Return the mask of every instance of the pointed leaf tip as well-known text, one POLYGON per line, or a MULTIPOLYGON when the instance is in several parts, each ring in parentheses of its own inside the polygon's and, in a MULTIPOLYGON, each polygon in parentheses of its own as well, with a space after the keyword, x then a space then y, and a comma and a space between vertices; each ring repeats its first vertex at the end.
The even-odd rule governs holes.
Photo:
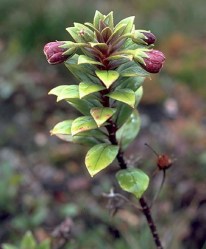
POLYGON ((103 124, 115 113, 116 109, 112 108, 100 107, 95 107, 93 108, 92 108, 90 112, 91 114, 98 126, 99 127, 103 124))
POLYGON ((119 73, 116 71, 112 70, 106 71, 108 70, 96 70, 95 72, 98 77, 104 84, 108 89, 119 77, 119 73))
POLYGON ((134 108, 135 104, 135 92, 130 89, 118 89, 120 90, 115 90, 115 91, 108 94, 106 95, 113 99, 127 104, 133 108, 134 108))
POLYGON ((98 92, 104 89, 105 89, 105 87, 97 84, 95 84, 88 82, 80 82, 79 87, 79 94, 81 99, 86 96, 92 93, 98 92))
POLYGON ((76 119, 72 122, 71 130, 72 136, 76 135, 77 134, 85 131, 92 130, 97 128, 96 122, 94 120, 91 116, 82 116, 84 117, 80 117, 76 119))

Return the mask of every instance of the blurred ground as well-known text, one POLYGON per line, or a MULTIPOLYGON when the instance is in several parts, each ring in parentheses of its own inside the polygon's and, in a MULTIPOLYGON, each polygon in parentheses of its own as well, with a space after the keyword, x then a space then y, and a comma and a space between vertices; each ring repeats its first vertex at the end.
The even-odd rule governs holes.
MULTIPOLYGON (((18 244, 19 238, 28 230, 32 230, 38 240, 43 240, 63 221, 68 217, 73 220, 73 235, 65 249, 109 248, 138 248, 145 249, 153 247, 149 231, 141 214, 135 214, 133 210, 126 207, 120 210, 114 218, 110 217, 107 208, 107 202, 102 196, 102 192, 108 192, 114 183, 115 165, 92 180, 85 169, 83 159, 86 149, 77 145, 65 143, 49 135, 49 131, 57 122, 78 115, 72 108, 63 103, 57 105, 54 98, 46 93, 55 86, 75 81, 62 65, 53 67, 48 65, 42 52, 43 45, 48 41, 70 39, 65 29, 75 21, 82 22, 92 20, 96 8, 105 14, 112 10, 117 21, 127 16, 136 15, 136 28, 152 30, 158 38, 157 47, 166 54, 167 60, 161 74, 146 81, 144 87, 144 97, 139 108, 142 118, 142 129, 137 139, 127 152, 127 157, 130 163, 138 159, 138 166, 145 169, 151 176, 155 166, 155 156, 143 145, 146 141, 160 153, 167 153, 175 158, 174 165, 168 173, 165 186, 153 210, 164 243, 170 248, 205 249, 206 219, 206 148, 206 30, 202 28, 206 21, 206 2, 202 0, 197 1, 185 0, 118 1, 57 1, 48 1, 0 0, 0 50, 1 54, 0 67, 0 148, 0 243, 11 242, 18 244)), ((152 186, 146 194, 150 200, 160 183, 161 176, 157 175, 152 181, 152 186)))

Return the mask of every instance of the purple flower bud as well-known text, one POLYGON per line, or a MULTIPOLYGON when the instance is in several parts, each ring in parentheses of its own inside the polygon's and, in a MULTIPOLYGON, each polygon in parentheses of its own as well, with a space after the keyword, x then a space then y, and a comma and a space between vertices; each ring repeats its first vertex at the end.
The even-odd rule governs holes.
POLYGON ((156 40, 156 38, 154 34, 150 32, 141 32, 146 38, 143 39, 143 41, 144 41, 149 45, 154 44, 156 40))
POLYGON ((57 64, 62 63, 67 60, 70 56, 71 55, 63 55, 63 53, 67 50, 58 46, 60 46, 66 44, 62 41, 55 41, 57 42, 52 42, 48 43, 44 46, 44 50, 43 50, 47 60, 49 64, 57 64))
POLYGON ((158 73, 161 69, 165 60, 165 56, 164 55, 161 51, 156 50, 153 50, 145 52, 148 57, 144 57, 143 59, 145 64, 140 63, 143 68, 150 73, 158 73))

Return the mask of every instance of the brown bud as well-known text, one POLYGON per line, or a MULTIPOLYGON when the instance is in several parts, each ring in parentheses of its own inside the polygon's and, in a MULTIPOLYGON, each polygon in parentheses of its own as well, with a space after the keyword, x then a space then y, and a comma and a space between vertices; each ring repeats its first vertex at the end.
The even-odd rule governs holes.
POLYGON ((160 155, 159 155, 157 159, 157 165, 160 170, 165 170, 171 167, 173 162, 172 161, 170 157, 164 154, 160 155))

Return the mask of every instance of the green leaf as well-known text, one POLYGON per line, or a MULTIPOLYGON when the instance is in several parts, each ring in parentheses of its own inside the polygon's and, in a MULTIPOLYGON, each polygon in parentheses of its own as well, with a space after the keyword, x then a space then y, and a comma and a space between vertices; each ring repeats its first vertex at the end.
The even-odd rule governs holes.
POLYGON ((45 240, 38 245, 36 249, 50 249, 51 247, 51 241, 48 239, 45 240))
POLYGON ((80 99, 69 99, 68 103, 78 110, 78 111, 84 115, 90 115, 90 110, 91 108, 99 106, 99 107, 102 106, 97 100, 93 99, 88 100, 80 99))
POLYGON ((18 248, 10 244, 3 244, 2 247, 3 245, 3 249, 18 249, 18 248))
POLYGON ((120 128, 129 118, 133 110, 133 108, 132 108, 126 104, 125 104, 121 102, 120 101, 117 105, 117 110, 115 114, 115 118, 117 125, 118 128, 120 128))
POLYGON ((84 117, 80 117, 74 120, 72 124, 71 129, 72 136, 73 136, 81 132, 87 131, 89 130, 96 129, 97 127, 96 123, 92 117, 90 116, 82 116, 84 117))
POLYGON ((122 20, 116 25, 115 30, 119 28, 119 26, 122 27, 122 25, 125 25, 124 29, 122 31, 119 35, 122 35, 127 33, 131 33, 133 29, 134 23, 134 21, 135 17, 133 16, 129 17, 128 17, 122 20))
POLYGON ((123 89, 127 88, 133 90, 135 93, 136 91, 143 83, 145 78, 143 77, 129 77, 125 78, 123 77, 122 79, 122 76, 118 82, 118 86, 117 84, 116 89, 123 89))
POLYGON ((139 103, 143 95, 143 87, 142 86, 140 87, 135 91, 136 101, 135 105, 137 106, 139 103))
POLYGON ((116 109, 112 108, 100 107, 101 108, 97 107, 94 107, 96 108, 92 108, 90 112, 91 114, 98 126, 99 127, 103 124, 115 113, 116 109))
POLYGON ((52 130, 50 131, 51 135, 63 134, 64 135, 70 135, 71 133, 71 127, 73 120, 67 120, 60 122, 56 124, 52 130))
POLYGON ((104 84, 108 89, 119 77, 119 73, 116 71, 112 70, 106 71, 108 70, 96 70, 95 72, 98 77, 104 84))
POLYGON ((103 21, 105 17, 105 16, 98 11, 96 10, 93 23, 96 29, 99 29, 99 23, 101 19, 103 21))
POLYGON ((111 42, 112 43, 114 41, 116 41, 114 40, 120 37, 120 36, 123 32, 126 26, 126 24, 121 24, 117 26, 116 26, 113 33, 110 37, 108 41, 106 42, 111 42))
POLYGON ((84 38, 84 37, 79 34, 79 29, 75 27, 70 27, 66 28, 66 29, 74 40, 75 42, 82 43, 86 42, 84 38))
POLYGON ((84 132, 78 133, 78 135, 73 136, 72 139, 73 142, 79 144, 92 146, 96 145, 100 143, 104 143, 108 141, 107 137, 101 131, 96 129, 97 130, 92 130, 84 132))
POLYGON ((48 94, 52 94, 57 96, 57 102, 64 99, 78 99, 79 97, 79 86, 77 85, 63 85, 56 87, 51 90, 48 94))
POLYGON ((96 68, 96 66, 89 64, 78 64, 78 61, 79 55, 74 55, 74 56, 65 62, 66 67, 67 67, 72 74, 80 81, 89 82, 98 83, 96 84, 100 83, 100 81, 96 76, 95 72, 96 68))
POLYGON ((116 137, 118 142, 123 150, 125 150, 128 146, 136 137, 140 129, 141 122, 138 111, 137 110, 133 110, 132 114, 131 114, 129 119, 127 121, 116 133, 116 137))
POLYGON ((95 129, 97 130, 92 130, 79 133, 77 134, 79 135, 73 135, 75 136, 70 135, 60 134, 61 133, 55 134, 55 135, 62 140, 68 142, 72 142, 78 144, 93 146, 97 144, 107 142, 108 140, 105 134, 104 134, 99 130, 95 129))
POLYGON ((114 27, 113 12, 112 10, 105 18, 104 21, 105 24, 108 25, 108 26, 112 31, 114 27))
POLYGON ((83 24, 74 22, 74 27, 78 29, 79 31, 79 35, 81 35, 86 42, 89 42, 94 40, 94 34, 92 30, 83 24))
POLYGON ((123 169, 125 170, 120 170, 116 175, 117 180, 120 186, 124 191, 134 194, 138 199, 141 198, 141 197, 148 187, 149 183, 149 178, 142 170, 138 169, 123 169))
POLYGON ((81 82, 79 85, 79 92, 80 98, 82 98, 92 93, 98 92, 106 88, 100 85, 95 84, 87 82, 81 82))
POLYGON ((134 108, 135 104, 135 92, 129 89, 118 89, 120 90, 115 90, 115 91, 108 94, 105 96, 108 96, 113 99, 116 100, 120 101, 127 104, 133 108, 134 108))
POLYGON ((23 240, 21 242, 20 248, 23 249, 29 249, 27 248, 31 249, 35 249, 36 245, 36 242, 31 232, 27 232, 23 238, 23 240))
POLYGON ((78 64, 90 64, 99 65, 103 66, 103 64, 89 57, 84 55, 80 55, 78 59, 78 64))
POLYGON ((107 59, 112 61, 113 60, 120 60, 124 58, 128 60, 132 60, 133 56, 131 55, 112 55, 107 58, 107 59))
POLYGON ((91 47, 95 47, 101 51, 103 50, 104 51, 108 50, 108 45, 105 43, 98 43, 90 42, 89 45, 90 43, 91 47))
POLYGON ((143 69, 136 63, 132 61, 127 61, 129 62, 125 63, 124 64, 119 66, 117 70, 123 78, 124 77, 134 77, 138 76, 145 77, 149 76, 149 73, 143 69))
POLYGON ((89 150, 86 156, 85 161, 86 166, 89 172, 92 177, 113 162, 117 155, 119 150, 119 147, 114 145, 103 143, 104 144, 100 144, 96 145, 89 150))
POLYGON ((87 22, 83 23, 94 31, 98 31, 92 23, 87 22))
POLYGON ((58 86, 50 90, 48 94, 51 95, 56 95, 58 97, 61 93, 62 90, 68 86, 69 85, 61 85, 59 86, 58 86))

